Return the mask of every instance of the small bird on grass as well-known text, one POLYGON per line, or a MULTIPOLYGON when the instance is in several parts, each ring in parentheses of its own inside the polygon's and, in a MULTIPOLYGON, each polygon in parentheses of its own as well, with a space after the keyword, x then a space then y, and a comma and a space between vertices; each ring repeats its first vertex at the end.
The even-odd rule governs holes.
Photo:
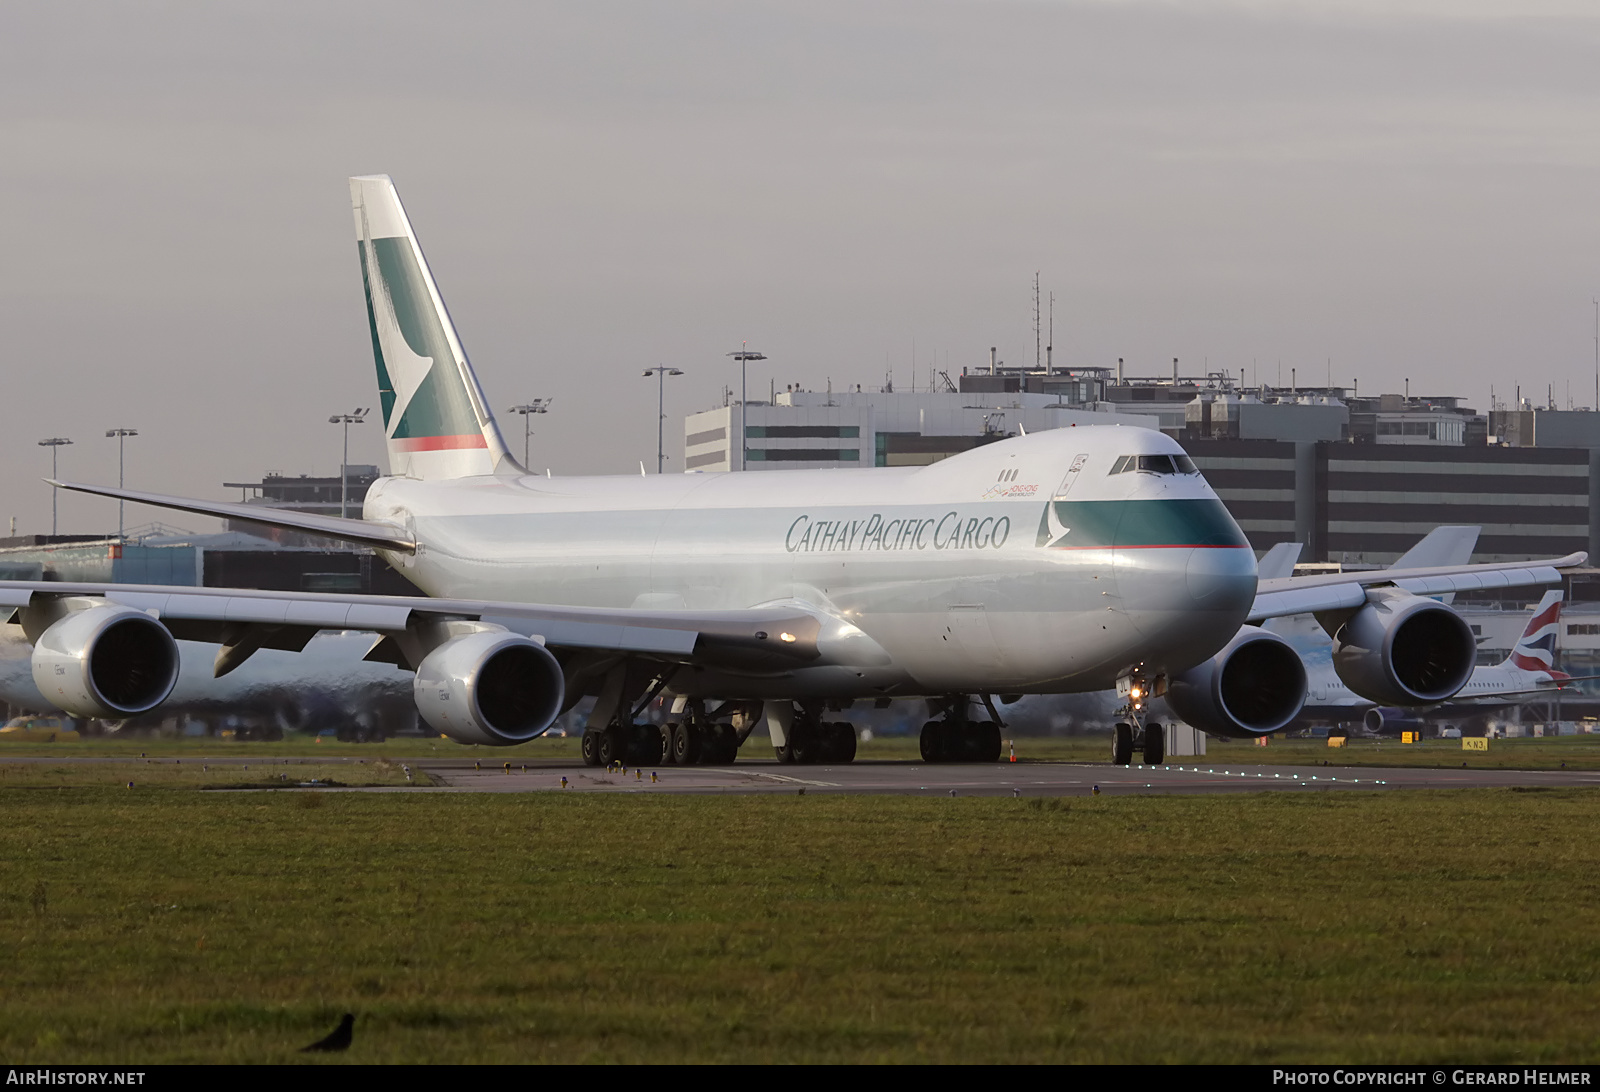
POLYGON ((349 1048, 352 1041, 354 1014, 345 1013, 337 1028, 324 1038, 303 1048, 300 1052, 339 1052, 349 1048))

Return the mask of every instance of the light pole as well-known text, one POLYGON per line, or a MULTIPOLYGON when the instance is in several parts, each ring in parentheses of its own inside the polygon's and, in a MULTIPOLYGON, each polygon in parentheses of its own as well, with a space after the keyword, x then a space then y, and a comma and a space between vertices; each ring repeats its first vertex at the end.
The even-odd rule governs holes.
MULTIPOLYGON (((124 485, 124 453, 125 439, 130 436, 138 436, 138 430, 121 428, 107 430, 105 434, 107 438, 116 437, 119 441, 119 491, 124 485)), ((119 498, 119 523, 118 540, 122 540, 124 536, 124 512, 125 502, 119 498)))
POLYGON ((684 374, 681 370, 662 365, 644 370, 643 376, 648 377, 654 374, 658 376, 658 475, 663 473, 664 459, 664 444, 663 423, 665 418, 664 413, 664 378, 669 375, 676 376, 684 374))
POLYGON ((748 362, 768 359, 763 354, 747 350, 747 342, 741 342, 741 351, 727 354, 741 363, 741 407, 740 418, 741 450, 740 471, 746 470, 747 461, 747 382, 746 371, 748 362))
MULTIPOLYGON (((59 447, 72 444, 72 439, 56 437, 39 441, 39 446, 49 446, 52 451, 52 481, 58 480, 57 467, 57 456, 59 447)), ((58 532, 57 510, 59 490, 52 486, 52 537, 56 536, 58 532)))
POLYGON ((522 405, 510 407, 509 412, 517 413, 523 415, 525 426, 525 438, 523 468, 528 470, 529 454, 529 441, 531 434, 531 423, 529 415, 547 413, 549 406, 553 403, 553 399, 536 399, 529 403, 522 405))
POLYGON ((370 408, 357 408, 352 413, 331 415, 328 423, 341 423, 343 427, 343 459, 341 465, 341 502, 340 509, 341 517, 348 518, 348 429, 350 425, 362 423, 370 408))

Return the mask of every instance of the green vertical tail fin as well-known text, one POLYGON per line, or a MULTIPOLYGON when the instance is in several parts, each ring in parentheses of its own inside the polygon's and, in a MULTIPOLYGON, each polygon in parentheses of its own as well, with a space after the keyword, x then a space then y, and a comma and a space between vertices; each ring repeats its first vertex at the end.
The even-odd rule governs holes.
POLYGON ((491 474, 501 469, 516 469, 474 374, 391 179, 385 175, 351 177, 350 186, 391 474, 424 479, 442 479, 491 474))

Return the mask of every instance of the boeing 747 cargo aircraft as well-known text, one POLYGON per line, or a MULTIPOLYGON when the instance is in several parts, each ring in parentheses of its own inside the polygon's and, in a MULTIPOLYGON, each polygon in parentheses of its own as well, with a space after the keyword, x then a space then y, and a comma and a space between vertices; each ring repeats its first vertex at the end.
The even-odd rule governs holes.
POLYGON ((992 696, 1118 689, 1127 701, 1129 728, 1118 736, 1119 759, 1143 737, 1146 761, 1160 758, 1162 732, 1141 729, 1144 699, 1171 690, 1193 711, 1234 734, 1267 733, 1289 723, 1305 699, 1306 672, 1289 644, 1246 621, 1315 610, 1333 629, 1341 675, 1354 690, 1386 705, 1435 704, 1459 691, 1473 668, 1474 637, 1455 612, 1424 594, 1482 586, 1553 582, 1583 554, 1524 565, 1451 566, 1258 582, 1254 556, 1238 526, 1174 440, 1142 427, 1077 427, 1006 439, 922 468, 554 478, 529 474, 507 448, 389 177, 351 179, 354 221, 391 473, 369 488, 360 520, 58 482, 61 487, 198 513, 262 522, 373 547, 420 589, 415 597, 18 582, 0 585, 0 601, 33 644, 33 676, 45 697, 76 716, 126 717, 160 705, 177 676, 176 637, 216 643, 218 676, 265 648, 300 650, 319 629, 361 629, 375 634, 367 658, 410 670, 419 713, 435 729, 465 743, 515 745, 535 738, 584 695, 596 697, 583 742, 587 761, 728 762, 762 718, 782 761, 849 761, 856 739, 842 712, 853 703, 925 698, 934 712, 921 737, 928 760, 996 760, 1001 736, 992 696), (635 721, 656 696, 671 698, 675 718, 665 731, 635 721))

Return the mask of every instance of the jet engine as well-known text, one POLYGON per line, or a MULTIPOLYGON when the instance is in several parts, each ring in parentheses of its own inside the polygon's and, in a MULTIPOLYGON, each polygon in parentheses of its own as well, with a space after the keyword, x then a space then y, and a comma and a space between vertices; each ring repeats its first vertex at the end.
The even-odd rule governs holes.
POLYGON ((1373 735, 1397 735, 1403 731, 1423 731, 1424 722, 1411 714, 1408 710, 1390 707, 1379 707, 1366 710, 1362 721, 1364 730, 1373 735))
POLYGON ((419 713, 430 726, 462 743, 509 746, 526 742, 542 734, 560 713, 564 694, 564 676, 558 661, 540 642, 497 628, 460 635, 443 642, 423 659, 416 671, 412 688, 419 713))
POLYGON ((35 639, 31 662, 34 681, 43 698, 76 717, 122 719, 150 711, 167 699, 179 676, 179 647, 167 628, 154 618, 133 608, 108 603, 68 612, 35 639))
POLYGON ((1244 626, 1214 658, 1172 676, 1165 697, 1171 710, 1191 725, 1209 733, 1225 735, 1265 735, 1285 728, 1299 713, 1306 697, 1307 677, 1303 663, 1293 647, 1276 634, 1256 627, 1244 626))
POLYGON ((1476 660, 1476 642, 1468 624, 1443 603, 1397 590, 1381 589, 1368 592, 1368 602, 1339 626, 1333 634, 1333 663, 1336 673, 1355 694, 1382 705, 1413 707, 1439 703, 1455 695, 1468 681, 1476 660))

